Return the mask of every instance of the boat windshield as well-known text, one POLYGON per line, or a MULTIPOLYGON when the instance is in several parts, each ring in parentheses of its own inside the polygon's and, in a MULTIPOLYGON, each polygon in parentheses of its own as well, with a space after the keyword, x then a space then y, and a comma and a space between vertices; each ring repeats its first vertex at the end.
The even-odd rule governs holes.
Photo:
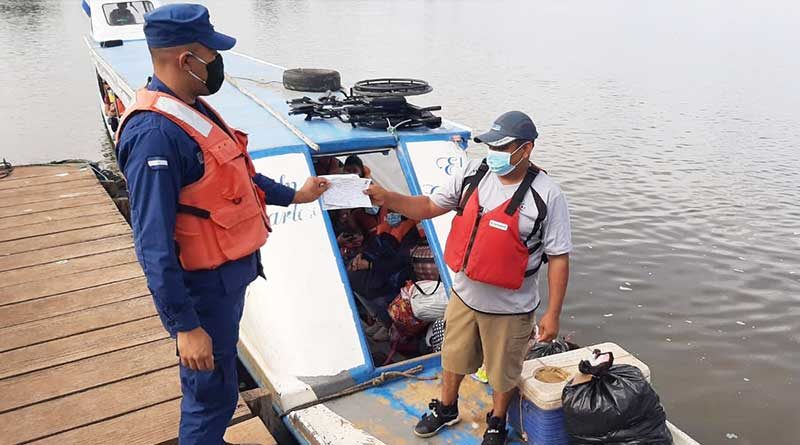
POLYGON ((102 7, 107 23, 112 26, 138 25, 144 23, 144 14, 151 11, 154 7, 151 1, 133 1, 131 2, 116 2, 104 4, 102 7))

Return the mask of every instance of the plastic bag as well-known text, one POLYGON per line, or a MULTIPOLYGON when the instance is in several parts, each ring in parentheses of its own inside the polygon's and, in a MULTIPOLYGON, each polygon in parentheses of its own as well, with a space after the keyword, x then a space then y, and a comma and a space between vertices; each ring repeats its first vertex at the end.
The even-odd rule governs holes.
POLYGON ((411 304, 413 313, 416 318, 423 321, 435 321, 444 317, 444 314, 449 301, 445 286, 440 281, 426 281, 417 281, 411 291, 411 304))
POLYGON ((588 382, 574 385, 568 384, 562 392, 562 398, 566 429, 572 445, 589 445, 600 444, 623 445, 673 445, 672 437, 666 425, 666 414, 655 391, 637 367, 623 364, 610 366, 598 372, 588 382))
POLYGON ((409 337, 413 337, 425 331, 429 323, 418 318, 414 315, 412 307, 411 299, 413 292, 416 288, 412 282, 408 282, 400 291, 399 295, 390 303, 387 309, 389 315, 393 323, 393 325, 402 336, 409 337))
POLYGON ((548 342, 536 342, 526 356, 526 360, 543 357, 578 349, 580 346, 567 340, 565 337, 560 337, 548 342))

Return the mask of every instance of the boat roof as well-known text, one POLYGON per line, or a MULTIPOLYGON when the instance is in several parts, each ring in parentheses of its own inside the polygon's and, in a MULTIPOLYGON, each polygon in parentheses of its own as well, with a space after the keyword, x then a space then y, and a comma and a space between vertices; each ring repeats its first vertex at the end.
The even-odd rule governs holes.
MULTIPOLYGON (((288 100, 305 96, 316 97, 322 94, 293 91, 284 88, 282 82, 283 67, 253 58, 234 51, 223 52, 226 74, 240 87, 267 106, 260 105, 230 82, 226 82, 220 91, 207 99, 225 118, 228 123, 249 133, 250 152, 309 147, 307 143, 289 127, 293 127, 318 147, 311 147, 311 154, 367 150, 397 146, 397 137, 388 131, 354 127, 334 119, 321 119, 305 120, 304 116, 289 115, 288 100)), ((133 100, 135 90, 145 86, 148 78, 152 73, 152 66, 145 40, 126 40, 122 46, 103 47, 97 42, 87 39, 90 49, 99 61, 108 64, 119 77, 118 89, 125 90, 127 94, 118 92, 126 105, 133 100)), ((402 130, 397 133, 406 141, 451 139, 459 141, 465 148, 469 137, 469 128, 445 120, 440 128, 402 130)))

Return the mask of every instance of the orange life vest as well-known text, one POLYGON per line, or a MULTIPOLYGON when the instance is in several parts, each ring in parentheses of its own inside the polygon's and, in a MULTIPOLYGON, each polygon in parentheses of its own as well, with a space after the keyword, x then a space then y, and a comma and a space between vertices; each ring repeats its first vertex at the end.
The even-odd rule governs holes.
POLYGON ((404 238, 418 223, 417 221, 409 219, 404 219, 396 226, 391 226, 386 219, 389 212, 386 207, 381 207, 378 217, 379 224, 375 227, 375 232, 378 236, 383 233, 388 233, 394 237, 398 242, 402 242, 404 238))
POLYGON ((148 111, 159 113, 181 127, 199 146, 203 154, 204 174, 199 180, 180 189, 174 238, 178 246, 179 259, 184 269, 190 271, 216 268, 229 261, 240 259, 256 251, 266 242, 270 228, 269 221, 266 211, 266 198, 262 190, 255 185, 252 179, 256 172, 247 150, 247 134, 228 126, 206 102, 201 103, 215 115, 225 128, 221 127, 195 109, 169 94, 143 89, 137 92, 136 101, 123 115, 116 137, 117 143, 128 118, 137 112, 148 111))
POLYGON ((539 211, 532 233, 527 236, 525 242, 521 239, 519 227, 520 207, 539 170, 531 167, 512 197, 492 210, 485 213, 479 201, 478 185, 488 170, 487 164, 482 164, 477 174, 465 179, 461 199, 447 241, 445 251, 445 261, 454 272, 464 271, 467 277, 476 281, 508 289, 516 290, 522 286, 525 278, 534 275, 541 265, 527 271, 529 256, 541 247, 541 241, 530 248, 526 244, 537 231, 541 235, 541 224, 546 214, 544 203, 537 199, 537 207, 539 211))

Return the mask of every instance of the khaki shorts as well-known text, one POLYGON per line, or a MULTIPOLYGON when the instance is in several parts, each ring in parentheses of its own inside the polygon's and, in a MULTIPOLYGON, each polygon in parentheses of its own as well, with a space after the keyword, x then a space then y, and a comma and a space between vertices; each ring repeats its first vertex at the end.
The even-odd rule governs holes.
POLYGON ((529 340, 534 328, 535 322, 534 313, 520 315, 495 315, 478 312, 467 306, 453 291, 445 315, 445 337, 442 349, 442 365, 445 370, 462 375, 474 374, 483 363, 491 386, 496 392, 506 392, 518 386, 529 340))

